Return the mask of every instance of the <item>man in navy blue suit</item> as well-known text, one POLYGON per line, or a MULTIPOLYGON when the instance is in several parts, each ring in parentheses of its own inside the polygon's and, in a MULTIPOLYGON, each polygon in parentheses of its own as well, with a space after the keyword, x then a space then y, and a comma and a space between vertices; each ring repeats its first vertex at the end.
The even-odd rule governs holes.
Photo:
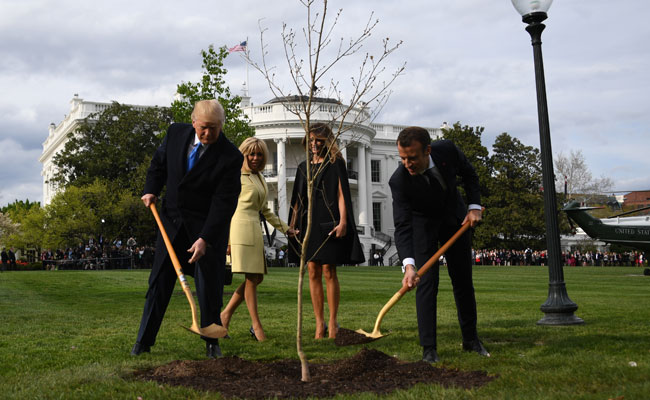
MULTIPOLYGON (((419 279, 416 268, 423 265, 467 220, 473 227, 481 220, 480 189, 477 174, 463 153, 449 140, 431 141, 428 130, 418 127, 408 127, 401 131, 397 140, 398 151, 402 163, 393 174, 389 182, 392 194, 395 229, 395 241, 404 274, 402 283, 410 288, 417 286, 416 305, 420 343, 423 348, 423 361, 437 362, 436 322, 439 269, 438 263, 419 279), (457 188, 457 176, 461 176, 469 204, 467 208, 457 188)), ((471 233, 467 230, 445 254, 452 284, 463 341, 463 350, 476 352, 484 356, 490 356, 477 336, 477 317, 475 295, 472 280, 471 233)))
MULTIPOLYGON (((224 108, 215 100, 204 100, 196 103, 192 116, 192 124, 175 123, 170 126, 161 146, 155 152, 148 170, 142 200, 145 206, 155 203, 164 186, 166 191, 160 212, 162 222, 182 266, 184 273, 194 277, 200 309, 201 327, 215 323, 221 325, 220 317, 225 273, 225 258, 231 217, 235 211, 241 187, 240 174, 243 158, 240 152, 223 134, 222 129, 225 119, 224 108)), ((174 288, 177 277, 163 240, 159 233, 143 314, 136 342, 131 351, 132 356, 148 352, 153 345, 174 288)), ((206 355, 211 358, 221 357, 221 351, 217 339, 203 338, 206 342, 206 355)))

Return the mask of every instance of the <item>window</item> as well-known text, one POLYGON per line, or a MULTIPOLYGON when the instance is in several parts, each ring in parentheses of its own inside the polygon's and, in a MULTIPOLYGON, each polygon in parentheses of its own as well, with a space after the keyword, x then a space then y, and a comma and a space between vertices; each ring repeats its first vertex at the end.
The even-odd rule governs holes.
POLYGON ((371 160, 371 182, 375 182, 377 183, 381 182, 381 161, 379 160, 371 160))
POLYGON ((382 227, 381 224, 381 209, 382 203, 378 202, 373 202, 372 205, 372 210, 373 226, 375 230, 375 232, 381 232, 382 227))

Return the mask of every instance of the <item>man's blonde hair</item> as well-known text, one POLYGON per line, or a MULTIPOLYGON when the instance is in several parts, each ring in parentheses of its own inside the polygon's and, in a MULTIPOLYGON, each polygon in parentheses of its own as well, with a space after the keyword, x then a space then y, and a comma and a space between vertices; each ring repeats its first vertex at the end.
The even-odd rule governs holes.
POLYGON ((220 123, 222 127, 225 121, 225 112, 221 104, 215 99, 211 99, 209 100, 201 100, 196 102, 192 113, 191 118, 193 122, 200 119, 206 122, 216 123, 220 123))

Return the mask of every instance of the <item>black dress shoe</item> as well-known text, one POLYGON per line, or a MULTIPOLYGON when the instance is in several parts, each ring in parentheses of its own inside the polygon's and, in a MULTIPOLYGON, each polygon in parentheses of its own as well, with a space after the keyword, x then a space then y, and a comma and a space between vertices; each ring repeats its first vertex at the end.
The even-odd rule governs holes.
POLYGON ((473 352, 475 352, 482 356, 489 357, 490 357, 490 354, 479 339, 477 339, 467 342, 463 342, 462 347, 464 351, 473 352))
POLYGON ((213 343, 206 342, 206 356, 211 359, 221 358, 223 356, 219 345, 218 342, 211 342, 213 343))
POLYGON ((149 353, 150 351, 150 346, 146 345, 143 345, 137 342, 136 342, 133 347, 130 353, 133 356, 137 356, 144 352, 149 353))
POLYGON ((436 349, 432 346, 424 346, 423 349, 423 356, 422 360, 426 362, 432 363, 436 363, 440 361, 436 349))

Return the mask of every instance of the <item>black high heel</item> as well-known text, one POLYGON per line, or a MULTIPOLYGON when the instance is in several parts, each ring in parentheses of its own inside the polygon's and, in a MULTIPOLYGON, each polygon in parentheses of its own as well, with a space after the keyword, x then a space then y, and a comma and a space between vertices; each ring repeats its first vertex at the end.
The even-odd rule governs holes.
POLYGON ((252 326, 251 326, 249 330, 250 333, 253 339, 256 339, 254 340, 259 341, 256 336, 255 333, 255 332, 252 326))

